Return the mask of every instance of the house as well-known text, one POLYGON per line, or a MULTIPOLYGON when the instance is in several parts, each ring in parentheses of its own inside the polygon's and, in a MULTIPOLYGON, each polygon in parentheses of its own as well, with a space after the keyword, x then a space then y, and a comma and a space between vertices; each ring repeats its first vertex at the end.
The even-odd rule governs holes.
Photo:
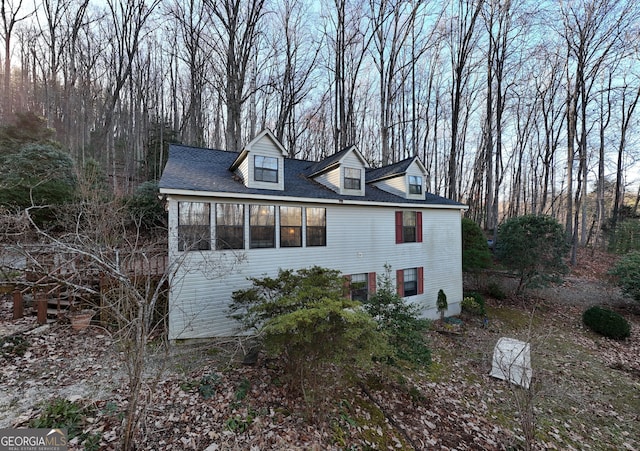
POLYGON ((371 168, 356 147, 349 147, 319 162, 313 162, 287 158, 286 151, 270 131, 262 131, 240 153, 178 145, 170 146, 168 161, 159 184, 161 194, 166 196, 169 214, 169 261, 176 267, 169 294, 169 339, 180 339, 238 335, 237 324, 227 316, 230 297, 233 291, 251 286, 248 277, 275 276, 279 269, 299 269, 315 265, 340 270, 350 281, 350 296, 362 300, 376 290, 376 280, 390 265, 392 278, 400 295, 421 307, 424 317, 437 318, 436 302, 438 290, 443 289, 449 300, 448 314, 459 314, 462 296, 461 243, 461 213, 465 205, 425 192, 426 169, 418 158, 414 157, 380 168, 371 168))

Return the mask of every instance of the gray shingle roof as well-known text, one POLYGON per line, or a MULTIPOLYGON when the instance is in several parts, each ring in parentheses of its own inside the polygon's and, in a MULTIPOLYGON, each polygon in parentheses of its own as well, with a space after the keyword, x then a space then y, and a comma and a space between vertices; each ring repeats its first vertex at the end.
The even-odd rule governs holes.
POLYGON ((369 169, 366 174, 367 183, 374 181, 381 180, 387 178, 401 175, 405 174, 408 168, 411 164, 414 161, 415 157, 410 157, 396 163, 378 168, 373 169, 369 169))
POLYGON ((341 195, 306 176, 317 162, 285 158, 284 169, 284 191, 248 188, 242 182, 229 168, 238 156, 238 152, 233 152, 171 144, 169 151, 169 158, 159 183, 160 189, 193 191, 195 196, 198 192, 211 192, 267 195, 316 199, 339 200, 337 199, 378 202, 426 204, 432 205, 463 206, 459 203, 427 192, 425 201, 407 199, 382 190, 371 185, 366 185, 365 196, 353 196, 341 195))
POLYGON ((342 157, 353 148, 353 146, 349 146, 331 155, 320 161, 316 162, 312 162, 310 166, 305 170, 305 175, 309 176, 313 176, 321 173, 329 169, 333 166, 337 164, 342 157))

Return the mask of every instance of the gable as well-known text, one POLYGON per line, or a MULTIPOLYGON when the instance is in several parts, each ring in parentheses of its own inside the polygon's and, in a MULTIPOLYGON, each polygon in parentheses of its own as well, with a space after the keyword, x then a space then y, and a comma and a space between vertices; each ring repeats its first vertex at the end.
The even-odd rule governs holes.
POLYGON ((310 176, 325 186, 340 194, 355 196, 365 196, 366 172, 369 166, 365 159, 355 146, 351 146, 313 165, 310 170, 310 176))
POLYGON ((385 191, 407 199, 421 200, 425 200, 426 192, 425 182, 427 173, 426 169, 418 157, 412 157, 391 165, 370 171, 367 176, 368 183, 385 191), (411 192, 411 181, 418 181, 420 184, 420 193, 411 192))
POLYGON ((273 134, 268 130, 264 130, 246 145, 229 168, 247 187, 252 188, 275 190, 284 190, 284 163, 286 155, 285 149, 273 134))

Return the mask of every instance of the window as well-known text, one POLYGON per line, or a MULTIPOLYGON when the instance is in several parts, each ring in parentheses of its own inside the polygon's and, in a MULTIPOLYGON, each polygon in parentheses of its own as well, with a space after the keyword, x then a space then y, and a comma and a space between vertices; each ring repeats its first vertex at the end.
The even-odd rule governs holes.
POLYGON ((344 188, 346 189, 361 190, 361 170, 353 168, 344 168, 344 188))
POLYGON ((396 243, 422 242, 422 212, 410 211, 397 211, 395 215, 396 229, 396 243))
POLYGON ((409 193, 412 194, 422 194, 422 177, 418 176, 409 176, 409 193))
POLYGON ((274 157, 256 156, 254 158, 254 179, 257 181, 269 182, 278 183, 278 159, 274 157))
POLYGON ((371 294, 375 293, 376 287, 376 272, 368 273, 356 274, 348 276, 348 283, 350 298, 361 302, 366 302, 371 294))
POLYGON ((216 249, 244 249, 244 206, 240 204, 216 204, 216 249))
POLYGON ((398 293, 401 297, 415 296, 413 295, 423 294, 424 290, 424 280, 423 267, 419 267, 415 268, 409 268, 402 270, 398 270, 396 274, 396 282, 398 293))
POLYGON ((326 208, 306 208, 306 246, 326 246, 326 208))
POLYGON ((259 205, 250 205, 250 248, 271 248, 275 247, 275 206, 259 205))
POLYGON ((280 247, 302 247, 302 207, 280 207, 280 247))
POLYGON ((211 250, 210 229, 210 204, 199 202, 178 202, 178 251, 207 250, 211 250))

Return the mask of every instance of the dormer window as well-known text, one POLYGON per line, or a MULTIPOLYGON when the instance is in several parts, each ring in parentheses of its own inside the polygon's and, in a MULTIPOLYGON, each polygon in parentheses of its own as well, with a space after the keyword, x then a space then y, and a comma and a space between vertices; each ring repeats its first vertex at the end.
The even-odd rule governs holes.
POLYGON ((409 194, 416 194, 418 195, 422 194, 422 177, 420 176, 409 176, 409 194))
POLYGON ((256 155, 254 158, 254 177, 255 181, 278 183, 278 159, 274 157, 269 157, 256 155))
POLYGON ((344 168, 344 189, 359 190, 361 189, 361 169, 351 168, 344 168))

